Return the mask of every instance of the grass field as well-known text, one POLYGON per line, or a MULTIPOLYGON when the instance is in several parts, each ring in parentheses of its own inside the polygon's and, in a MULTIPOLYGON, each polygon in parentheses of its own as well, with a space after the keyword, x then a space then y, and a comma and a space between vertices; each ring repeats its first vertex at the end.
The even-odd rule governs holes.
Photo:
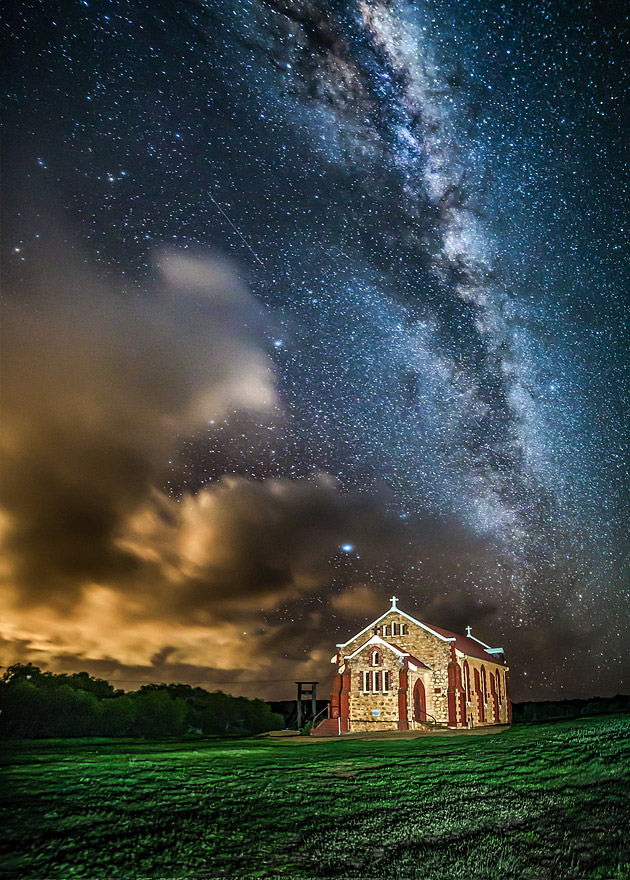
POLYGON ((408 741, 310 741, 297 747, 272 739, 163 741, 99 740, 4 742, 0 747, 9 807, 2 817, 1 847, 4 876, 24 880, 63 878, 308 878, 392 878, 526 880, 530 878, 629 878, 630 870, 630 716, 608 717, 522 727, 483 736, 429 737, 408 741))

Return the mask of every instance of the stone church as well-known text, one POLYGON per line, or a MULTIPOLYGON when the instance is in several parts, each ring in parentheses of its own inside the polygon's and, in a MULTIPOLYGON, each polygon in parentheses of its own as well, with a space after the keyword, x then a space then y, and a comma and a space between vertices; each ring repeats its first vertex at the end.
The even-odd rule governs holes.
POLYGON ((511 723, 511 706, 508 694, 508 672, 502 648, 493 648, 472 635, 470 626, 465 636, 417 620, 397 607, 397 599, 393 596, 390 608, 380 617, 344 643, 337 645, 337 653, 330 661, 338 666, 330 698, 330 717, 312 731, 313 735, 330 735, 359 731, 420 729, 437 725, 458 728, 511 723))

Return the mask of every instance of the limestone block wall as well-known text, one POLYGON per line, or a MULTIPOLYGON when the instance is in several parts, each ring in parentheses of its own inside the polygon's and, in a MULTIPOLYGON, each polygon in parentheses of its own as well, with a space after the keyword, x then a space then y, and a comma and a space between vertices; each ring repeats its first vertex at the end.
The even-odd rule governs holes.
MULTIPOLYGON (((392 611, 381 623, 390 627, 389 634, 393 623, 398 623, 398 630, 400 634, 400 625, 407 623, 407 633, 403 635, 385 636, 403 650, 423 661, 431 669, 430 680, 427 682, 425 675, 421 676, 425 684, 426 698, 426 710, 440 722, 448 722, 448 664, 450 660, 450 642, 445 641, 414 624, 392 611)), ((413 690, 410 683, 409 707, 413 707, 412 696, 413 690)), ((414 681, 420 676, 416 675, 412 677, 414 681)))
POLYGON ((448 667, 440 666, 430 671, 424 670, 420 672, 410 672, 409 681, 409 694, 408 698, 409 712, 409 720, 413 720, 414 712, 414 705, 413 694, 416 681, 420 679, 424 683, 426 706, 426 712, 434 717, 439 722, 448 722, 448 667))
MULTIPOLYGON (((379 635, 397 646, 402 650, 412 654, 432 668, 443 665, 447 667, 450 657, 450 643, 428 632, 418 625, 411 622, 392 609, 379 624, 379 635), (407 626, 407 632, 404 636, 400 634, 400 628, 403 624, 407 626), (398 634, 392 635, 392 623, 397 623, 398 634), (383 626, 389 626, 389 635, 383 635, 383 626)), ((373 635, 372 630, 368 629, 365 633, 357 637, 342 649, 342 655, 350 655, 369 639, 373 635)))
POLYGON ((370 665, 371 651, 367 649, 350 661, 345 661, 351 672, 351 686, 349 697, 350 728, 351 732, 374 730, 398 730, 398 687, 400 664, 398 657, 390 651, 382 650, 382 664, 378 666, 370 665), (381 672, 381 688, 380 692, 366 691, 362 688, 365 672, 372 673, 376 671, 381 672), (389 690, 385 693, 382 689, 383 675, 384 671, 389 671, 389 690), (376 717, 374 711, 379 713, 376 717))
POLYGON ((421 680, 424 686, 425 691, 426 713, 432 716, 438 721, 448 721, 448 707, 445 703, 446 697, 446 688, 436 687, 435 682, 444 680, 440 673, 436 677, 433 671, 424 670, 419 672, 410 671, 408 692, 409 724, 410 729, 424 728, 424 724, 417 722, 415 718, 413 693, 417 681, 421 680), (442 694, 435 693, 436 690, 442 690, 442 694))
MULTIPOLYGON (((439 721, 448 721, 448 665, 450 658, 450 643, 436 636, 410 621, 393 609, 380 623, 378 632, 386 641, 390 641, 402 650, 416 657, 430 667, 430 672, 425 669, 422 678, 425 684, 426 710, 439 721), (406 625, 406 634, 401 634, 402 625, 406 625), (383 631, 384 625, 390 627, 386 635, 383 631), (391 630, 396 623, 396 634, 391 630)), ((366 650, 351 661, 353 673, 350 700, 350 719, 369 718, 373 707, 380 710, 381 714, 376 721, 362 721, 363 726, 359 728, 356 721, 351 722, 352 729, 396 729, 398 720, 398 675, 401 660, 386 650, 383 651, 384 659, 392 673, 393 686, 390 694, 379 696, 362 694, 358 691, 359 681, 358 672, 369 668, 370 651, 366 650), (379 700, 383 703, 382 707, 376 704, 379 700)), ((373 632, 369 629, 344 646, 341 653, 347 657, 368 641, 373 632)), ((413 721, 413 686, 421 673, 410 674, 407 698, 409 722, 413 721)))

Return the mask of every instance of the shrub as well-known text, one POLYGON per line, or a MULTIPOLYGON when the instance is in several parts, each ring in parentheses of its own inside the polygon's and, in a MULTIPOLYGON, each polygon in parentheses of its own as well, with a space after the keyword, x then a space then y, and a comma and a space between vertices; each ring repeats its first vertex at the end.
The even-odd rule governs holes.
POLYGON ((177 736, 184 733, 187 707, 184 701, 179 698, 171 698, 167 692, 147 692, 145 693, 136 693, 131 696, 136 714, 136 718, 131 732, 135 735, 146 737, 177 736))
POLYGON ((132 698, 126 695, 122 695, 111 699, 102 700, 98 705, 95 720, 94 734, 104 736, 122 736, 128 734, 136 721, 136 707, 132 698))

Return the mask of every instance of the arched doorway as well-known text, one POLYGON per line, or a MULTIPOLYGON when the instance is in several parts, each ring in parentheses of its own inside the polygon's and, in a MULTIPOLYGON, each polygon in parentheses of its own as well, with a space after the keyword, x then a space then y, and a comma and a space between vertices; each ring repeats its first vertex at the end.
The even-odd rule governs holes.
POLYGON ((426 723, 427 719, 426 710, 426 698, 424 685, 421 679, 418 679, 415 684, 413 691, 413 715, 414 721, 426 723))

